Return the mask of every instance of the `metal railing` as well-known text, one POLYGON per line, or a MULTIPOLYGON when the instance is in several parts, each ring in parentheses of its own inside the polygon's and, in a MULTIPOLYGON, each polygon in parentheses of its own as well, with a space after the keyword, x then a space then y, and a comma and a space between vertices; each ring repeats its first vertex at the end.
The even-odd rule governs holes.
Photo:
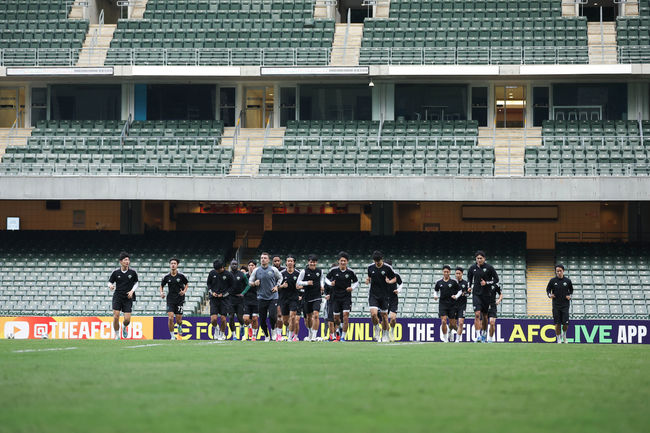
POLYGON ((241 131, 242 115, 243 114, 242 110, 240 110, 237 116, 237 118, 232 141, 233 142, 233 146, 237 146, 237 141, 241 131))
POLYGON ((605 45, 605 51, 600 45, 593 47, 585 46, 533 46, 507 47, 361 47, 360 56, 360 64, 420 65, 527 65, 550 64, 589 64, 590 53, 596 53, 602 56, 602 62, 621 63, 637 63, 650 62, 650 46, 627 46, 605 45))
MULTIPOLYGON (((411 48, 393 47, 361 47, 360 65, 378 64, 391 65, 521 65, 556 64, 588 64, 590 52, 601 56, 602 47, 598 45, 575 47, 415 47, 411 48), (581 55, 576 57, 569 52, 574 48, 580 50, 581 55)), ((110 48, 105 65, 212 66, 327 66, 330 62, 332 47, 322 48, 110 48)), ((13 67, 76 66, 81 48, 0 48, 0 66, 13 67)), ((650 45, 605 46, 603 63, 635 64, 650 63, 650 45)))
POLYGON ((629 241, 629 232, 557 232, 555 236, 556 242, 582 242, 587 241, 598 242, 607 241, 605 242, 620 241, 629 241))
POLYGON ((130 112, 128 118, 125 122, 122 128, 120 135, 120 141, 123 145, 128 134, 132 120, 132 115, 130 112))
POLYGON ((213 163, 204 165, 184 163, 156 164, 158 163, 72 163, 68 164, 62 163, 0 164, 0 175, 15 176, 80 176, 84 175, 93 176, 144 176, 148 175, 161 176, 227 176, 231 168, 230 164, 213 163))

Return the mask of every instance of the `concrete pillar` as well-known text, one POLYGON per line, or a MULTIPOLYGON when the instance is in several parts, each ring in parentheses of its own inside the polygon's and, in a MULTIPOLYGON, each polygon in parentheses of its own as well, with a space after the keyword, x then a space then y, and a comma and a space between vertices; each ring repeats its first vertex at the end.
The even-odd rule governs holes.
POLYGON ((628 205, 628 226, 629 242, 646 242, 650 241, 650 202, 630 202, 628 205))
POLYGON ((244 102, 245 95, 244 92, 244 88, 243 84, 238 84, 236 85, 235 96, 235 123, 237 120, 237 118, 242 109, 244 102))
POLYGON ((144 202, 140 200, 122 200, 120 206, 120 234, 144 234, 144 202))
POLYGON ((280 109, 280 86, 278 82, 273 85, 274 102, 273 109, 273 123, 271 127, 276 128, 280 127, 280 116, 281 118, 280 109))
POLYGON ((272 218, 273 220, 272 205, 265 205, 264 208, 264 231, 272 231, 273 227, 273 223, 272 218))
POLYGON ((162 211, 162 215, 161 219, 162 223, 162 227, 163 231, 170 231, 170 203, 167 199, 163 203, 162 211))
POLYGON ((371 232, 372 236, 392 236, 394 233, 394 202, 386 201, 382 201, 378 202, 373 202, 371 206, 372 223, 371 232))

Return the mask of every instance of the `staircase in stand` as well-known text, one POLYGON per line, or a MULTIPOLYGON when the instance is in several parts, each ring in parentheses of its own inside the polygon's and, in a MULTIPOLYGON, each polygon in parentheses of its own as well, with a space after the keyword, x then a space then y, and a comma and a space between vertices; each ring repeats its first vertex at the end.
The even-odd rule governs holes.
POLYGON ((350 24, 348 33, 347 42, 345 36, 348 25, 345 23, 338 23, 336 25, 330 62, 330 66, 358 66, 360 51, 363 35, 363 24, 350 24))
POLYGON ((230 175, 237 176, 254 176, 258 174, 264 146, 282 146, 286 128, 273 128, 269 129, 269 136, 265 139, 265 134, 266 130, 263 128, 241 128, 235 144, 233 140, 235 132, 235 127, 224 128, 224 137, 222 140, 222 145, 234 145, 234 155, 230 175))
POLYGON ((490 146, 494 147, 495 155, 495 176, 524 176, 524 160, 525 146, 537 145, 541 145, 541 128, 537 127, 527 128, 489 128, 483 127, 479 129, 478 146, 490 146))
POLYGON ((555 255, 553 250, 528 250, 527 255, 527 271, 526 275, 527 295, 527 315, 532 316, 550 316, 552 313, 552 304, 546 293, 546 287, 549 280, 555 276, 554 271, 555 255))
POLYGON ((77 62, 77 66, 82 67, 103 66, 117 25, 111 25, 105 24, 100 26, 99 24, 94 24, 90 26, 77 62))

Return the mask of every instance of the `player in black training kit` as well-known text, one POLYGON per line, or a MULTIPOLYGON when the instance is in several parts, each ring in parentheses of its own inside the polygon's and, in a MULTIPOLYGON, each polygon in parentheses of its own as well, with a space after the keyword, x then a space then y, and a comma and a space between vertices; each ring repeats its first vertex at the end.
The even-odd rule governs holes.
POLYGON ((383 331, 382 342, 389 342, 388 331, 389 290, 391 285, 397 281, 392 267, 383 261, 383 253, 374 250, 372 258, 374 263, 368 266, 367 273, 366 284, 370 284, 369 297, 369 308, 374 331, 374 340, 379 341, 380 326, 379 325, 380 319, 378 314, 381 314, 381 322, 383 331))
POLYGON ((120 268, 115 270, 110 276, 108 286, 111 291, 114 290, 112 302, 113 316, 113 326, 115 333, 115 339, 120 339, 120 326, 119 322, 120 312, 124 312, 124 318, 121 338, 126 339, 128 336, 128 325, 130 324, 132 309, 132 305, 136 298, 135 292, 138 287, 138 276, 135 270, 129 268, 130 262, 129 254, 125 252, 121 252, 119 258, 120 268))
POLYGON ((295 269, 295 257, 289 255, 286 259, 287 268, 282 271, 283 281, 279 288, 279 297, 282 320, 287 331, 287 337, 288 341, 299 341, 298 337, 299 331, 299 314, 300 308, 299 295, 299 291, 296 285, 300 272, 295 269))
POLYGON ((468 280, 470 287, 469 291, 473 296, 473 305, 475 317, 475 330, 478 334, 476 342, 487 342, 487 329, 489 306, 490 300, 489 285, 499 283, 498 276, 494 268, 485 262, 486 257, 484 251, 477 251, 475 254, 476 263, 471 266, 468 271, 468 280))
MULTIPOLYGON (((403 284, 403 282, 399 273, 395 272, 396 282, 389 285, 389 315, 388 319, 390 328, 389 329, 389 340, 393 343, 395 340, 395 330, 398 306, 399 301, 398 296, 401 291, 403 284)), ((392 261, 386 259, 386 263, 391 266, 393 266, 392 261)))
POLYGON ((259 327, 259 318, 257 294, 257 287, 250 284, 249 279, 250 276, 256 268, 256 263, 254 260, 250 260, 247 265, 248 272, 247 273, 247 285, 243 293, 244 297, 244 321, 245 325, 248 329, 248 339, 251 341, 256 341, 259 327))
POLYGON ((174 340, 182 338, 182 323, 183 307, 186 293, 188 289, 188 280, 183 274, 178 272, 179 258, 172 258, 169 262, 171 272, 163 277, 160 287, 160 294, 162 299, 165 299, 164 286, 168 286, 167 304, 168 326, 170 333, 170 339, 174 340), (176 320, 177 335, 174 334, 174 315, 176 320))
POLYGON ((439 314, 441 321, 442 338, 445 343, 449 342, 449 338, 451 333, 451 328, 447 328, 447 321, 448 317, 455 317, 457 309, 455 298, 459 297, 462 292, 459 288, 457 281, 450 278, 451 271, 451 267, 447 265, 443 265, 443 279, 436 282, 434 289, 435 291, 434 300, 438 300, 438 294, 440 294, 439 299, 439 314))
POLYGON ((573 288, 571 280, 564 277, 565 267, 561 264, 557 264, 555 267, 556 276, 549 281, 546 290, 548 297, 552 299, 552 309, 557 339, 557 343, 567 343, 566 335, 568 328, 570 303, 573 292, 573 288))
POLYGON ((466 308, 469 285, 467 281, 463 280, 463 275, 464 269, 461 267, 457 267, 455 271, 456 280, 461 291, 461 296, 455 297, 456 313, 455 318, 450 321, 450 327, 456 331, 456 335, 455 342, 460 344, 464 330, 464 316, 466 308))
POLYGON ((354 271, 348 268, 349 256, 347 252, 339 252, 337 257, 338 261, 338 266, 331 268, 326 276, 325 283, 332 286, 331 295, 331 306, 335 327, 338 327, 341 322, 341 314, 343 317, 343 331, 342 336, 336 338, 345 341, 349 324, 349 314, 351 309, 352 297, 352 292, 358 288, 358 279, 354 271))
POLYGON ((317 335, 319 326, 319 314, 321 307, 322 296, 324 289, 324 275, 321 269, 317 267, 318 256, 311 254, 308 258, 308 267, 300 272, 297 282, 297 286, 305 289, 304 300, 306 304, 305 313, 311 316, 311 328, 308 329, 309 334, 306 338, 307 341, 322 341, 322 337, 317 335))
POLYGON ((232 340, 242 340, 245 331, 244 322, 244 292, 248 284, 248 280, 245 273, 239 270, 238 260, 234 259, 231 261, 230 272, 233 276, 233 285, 230 297, 229 325, 232 335, 232 340), (235 313, 240 325, 238 333, 237 330, 234 319, 235 313))
POLYGON ((225 270, 224 263, 220 260, 215 260, 213 264, 214 269, 209 274, 207 284, 210 297, 210 307, 211 323, 213 330, 213 339, 226 340, 226 331, 227 315, 230 310, 229 296, 233 285, 233 275, 229 272, 225 270), (218 317, 221 316, 221 321, 218 328, 218 317))
MULTIPOLYGON (((282 327, 284 320, 280 302, 278 302, 276 316, 275 327, 273 331, 276 336, 276 341, 282 341, 282 327)), ((287 268, 283 266, 281 256, 275 255, 272 259, 273 266, 281 273, 287 268)))
POLYGON ((496 342, 495 340, 495 336, 497 313, 497 307, 502 302, 503 296, 499 282, 494 284, 490 285, 489 292, 490 290, 490 304, 488 312, 489 326, 489 331, 487 337, 487 342, 490 343, 496 342), (497 294, 499 295, 497 300, 497 294))

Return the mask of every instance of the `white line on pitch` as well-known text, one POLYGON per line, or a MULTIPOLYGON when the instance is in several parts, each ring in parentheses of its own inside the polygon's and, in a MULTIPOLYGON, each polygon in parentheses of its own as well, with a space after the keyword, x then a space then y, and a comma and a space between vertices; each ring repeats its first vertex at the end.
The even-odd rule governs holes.
POLYGON ((138 345, 128 346, 123 349, 126 349, 139 348, 156 346, 160 346, 163 344, 144 344, 142 345, 138 345))
POLYGON ((55 348, 37 349, 33 349, 15 350, 12 352, 17 353, 21 353, 40 352, 53 351, 74 350, 78 348, 76 347, 68 347, 66 348, 55 348))

